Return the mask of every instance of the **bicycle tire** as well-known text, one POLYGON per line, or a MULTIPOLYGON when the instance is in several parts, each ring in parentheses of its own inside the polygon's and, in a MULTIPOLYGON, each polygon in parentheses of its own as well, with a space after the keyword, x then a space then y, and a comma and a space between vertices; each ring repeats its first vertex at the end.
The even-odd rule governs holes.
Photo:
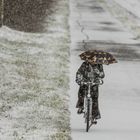
POLYGON ((86 121, 86 131, 87 133, 89 129, 89 125, 90 117, 89 119, 90 115, 90 100, 88 98, 87 103, 87 113, 86 118, 87 116, 86 121))

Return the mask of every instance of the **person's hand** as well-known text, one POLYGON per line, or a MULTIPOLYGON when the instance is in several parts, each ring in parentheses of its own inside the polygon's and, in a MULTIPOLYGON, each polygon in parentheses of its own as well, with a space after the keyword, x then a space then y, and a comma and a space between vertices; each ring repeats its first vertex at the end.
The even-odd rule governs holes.
POLYGON ((84 81, 81 81, 80 85, 84 85, 84 81))
POLYGON ((84 81, 81 81, 81 85, 86 85, 88 84, 84 81))
POLYGON ((104 83, 102 79, 101 78, 97 78, 96 80, 95 78, 95 83, 98 85, 102 85, 104 83))

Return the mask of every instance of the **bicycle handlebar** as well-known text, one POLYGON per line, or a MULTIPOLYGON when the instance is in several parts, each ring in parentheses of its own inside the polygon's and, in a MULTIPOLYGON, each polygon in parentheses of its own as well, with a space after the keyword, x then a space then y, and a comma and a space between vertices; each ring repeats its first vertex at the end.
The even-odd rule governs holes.
POLYGON ((102 85, 104 83, 102 79, 99 79, 99 82, 87 81, 89 82, 83 82, 84 85, 90 85, 88 84, 93 85, 97 85, 95 84, 102 85))

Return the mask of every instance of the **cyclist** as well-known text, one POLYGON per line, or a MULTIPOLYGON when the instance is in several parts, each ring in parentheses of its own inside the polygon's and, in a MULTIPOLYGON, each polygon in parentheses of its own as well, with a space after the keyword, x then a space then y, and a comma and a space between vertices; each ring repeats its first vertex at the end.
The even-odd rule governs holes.
MULTIPOLYGON (((92 81, 96 83, 99 83, 99 79, 101 79, 105 77, 104 71, 103 69, 103 65, 101 64, 92 64, 86 61, 85 62, 84 61, 78 70, 76 74, 76 83, 80 86, 78 94, 78 99, 77 103, 76 108, 78 108, 78 109, 77 113, 79 114, 83 113, 84 106, 83 108, 84 102, 84 97, 85 93, 87 93, 88 88, 86 84, 85 83, 85 82, 92 81)), ((91 94, 93 102, 92 107, 92 111, 93 119, 100 119, 101 117, 98 104, 98 93, 99 95, 98 88, 98 84, 91 86, 91 94)))

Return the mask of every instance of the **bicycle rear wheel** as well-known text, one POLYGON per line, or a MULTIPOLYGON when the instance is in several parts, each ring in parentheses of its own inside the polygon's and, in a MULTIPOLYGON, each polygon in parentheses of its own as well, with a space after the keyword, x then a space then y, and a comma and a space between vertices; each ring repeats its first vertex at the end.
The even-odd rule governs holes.
POLYGON ((90 100, 88 98, 87 103, 87 108, 86 121, 86 131, 87 133, 89 129, 89 125, 90 117, 89 119, 90 115, 90 100))

